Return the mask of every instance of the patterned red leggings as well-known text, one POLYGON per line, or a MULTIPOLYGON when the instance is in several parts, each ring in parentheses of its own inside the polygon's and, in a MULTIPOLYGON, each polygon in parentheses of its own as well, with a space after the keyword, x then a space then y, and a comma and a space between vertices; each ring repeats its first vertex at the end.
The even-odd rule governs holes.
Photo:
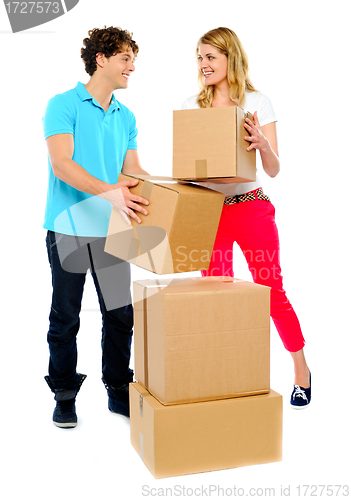
POLYGON ((279 256, 279 240, 277 228, 275 222, 275 209, 271 202, 257 200, 229 205, 224 205, 209 268, 206 272, 201 270, 202 276, 233 276, 233 244, 236 240, 247 261, 254 282, 271 287, 271 315, 285 348, 291 352, 295 352, 303 348, 305 342, 297 316, 284 291, 279 256))

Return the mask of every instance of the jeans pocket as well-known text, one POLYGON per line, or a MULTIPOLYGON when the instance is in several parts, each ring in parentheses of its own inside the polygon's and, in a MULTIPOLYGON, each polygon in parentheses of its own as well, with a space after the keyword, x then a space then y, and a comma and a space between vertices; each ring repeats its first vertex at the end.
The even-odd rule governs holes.
POLYGON ((48 249, 50 249, 50 250, 54 247, 63 239, 64 235, 65 234, 57 233, 56 233, 52 231, 48 231, 47 237, 47 241, 48 249))
POLYGON ((52 231, 48 230, 46 240, 46 244, 48 259, 51 269, 52 267, 52 262, 54 254, 58 254, 57 245, 60 240, 61 241, 64 236, 64 235, 60 233, 56 233, 52 231))

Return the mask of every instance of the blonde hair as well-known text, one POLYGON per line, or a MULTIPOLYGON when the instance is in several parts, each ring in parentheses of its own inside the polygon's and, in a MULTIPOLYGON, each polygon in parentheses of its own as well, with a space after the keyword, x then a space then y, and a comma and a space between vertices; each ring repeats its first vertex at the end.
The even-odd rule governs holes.
MULTIPOLYGON (((245 100, 245 91, 257 91, 249 79, 248 57, 238 37, 231 29, 220 27, 207 32, 199 39, 196 50, 197 57, 200 44, 208 44, 225 54, 228 60, 227 77, 230 86, 229 95, 230 99, 238 105, 242 106, 245 100)), ((199 68, 198 78, 200 89, 197 99, 197 102, 201 108, 211 107, 214 96, 214 86, 204 84, 203 79, 203 74, 199 68)))

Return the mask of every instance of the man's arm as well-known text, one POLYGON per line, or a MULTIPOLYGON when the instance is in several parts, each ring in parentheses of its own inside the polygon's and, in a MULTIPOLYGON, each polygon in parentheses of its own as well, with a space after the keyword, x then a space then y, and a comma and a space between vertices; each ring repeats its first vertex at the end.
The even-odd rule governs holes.
POLYGON ((139 175, 150 175, 146 171, 142 169, 139 158, 137 150, 128 149, 126 155, 123 165, 122 170, 123 175, 124 174, 139 175))
POLYGON ((72 134, 58 134, 49 137, 46 139, 50 160, 54 175, 66 183, 78 190, 94 195, 99 195, 110 189, 107 184, 92 176, 82 167, 79 164, 72 160, 74 149, 74 142, 72 134))
MULTIPOLYGON (((137 203, 145 205, 149 204, 148 200, 134 195, 129 191, 129 187, 137 185, 139 181, 135 179, 114 184, 109 184, 102 181, 91 175, 79 164, 72 160, 74 149, 74 142, 72 134, 59 134, 48 137, 46 140, 50 159, 54 175, 64 182, 78 190, 106 199, 114 206, 119 209, 125 220, 130 224, 127 214, 140 223, 141 221, 135 212, 135 210, 147 215, 147 211, 137 203)), ((136 173, 147 173, 144 171, 136 173)))

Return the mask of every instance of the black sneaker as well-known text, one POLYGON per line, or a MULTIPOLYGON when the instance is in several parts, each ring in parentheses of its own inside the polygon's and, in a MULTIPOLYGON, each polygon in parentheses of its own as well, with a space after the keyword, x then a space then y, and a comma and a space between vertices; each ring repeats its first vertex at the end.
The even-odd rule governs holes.
POLYGON ((53 422, 57 427, 66 428, 72 428, 77 426, 77 417, 75 403, 75 399, 64 401, 57 401, 55 409, 53 415, 53 422))
POLYGON ((311 399, 311 372, 310 374, 310 387, 308 388, 304 388, 298 385, 295 385, 294 388, 293 392, 291 396, 290 405, 291 403, 292 408, 297 409, 303 409, 310 405, 311 399))
POLYGON ((76 389, 55 390, 51 383, 49 376, 44 377, 50 388, 55 394, 56 406, 53 415, 53 423, 57 426, 61 428, 72 428, 77 426, 77 418, 75 402, 76 396, 80 389, 82 384, 86 378, 86 375, 78 374, 79 376, 77 387, 76 389))
POLYGON ((108 409, 113 413, 117 413, 125 416, 129 418, 130 417, 129 404, 129 383, 126 384, 119 388, 115 388, 110 386, 106 383, 104 379, 102 379, 105 386, 107 390, 108 396, 108 409))

